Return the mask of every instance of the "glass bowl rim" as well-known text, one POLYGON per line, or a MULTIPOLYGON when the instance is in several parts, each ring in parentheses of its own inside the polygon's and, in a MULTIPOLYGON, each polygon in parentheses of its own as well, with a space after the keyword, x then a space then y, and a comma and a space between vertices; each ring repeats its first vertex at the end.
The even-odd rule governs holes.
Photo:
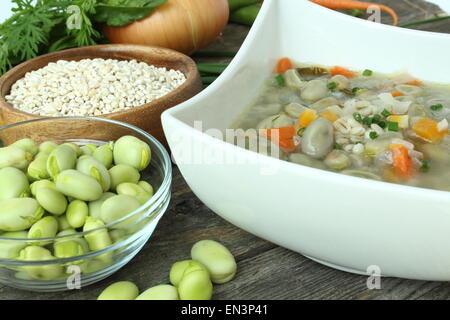
MULTIPOLYGON (((60 119, 77 119, 99 121, 105 122, 120 126, 125 127, 140 134, 153 143, 156 148, 156 153, 161 155, 163 164, 164 174, 163 180, 157 191, 149 200, 127 215, 119 219, 97 228, 92 229, 67 235, 42 238, 12 238, 0 237, 0 242, 19 242, 34 242, 58 240, 65 240, 76 237, 84 236, 99 230, 110 228, 110 227, 120 223, 142 212, 143 209, 151 207, 162 197, 165 195, 170 188, 172 177, 172 169, 170 157, 163 145, 153 136, 141 129, 137 127, 124 122, 106 118, 87 116, 62 116, 58 117, 45 117, 36 119, 32 119, 11 124, 0 127, 0 131, 34 122, 55 120, 60 119)), ((20 261, 16 259, 0 259, 0 261, 20 261)), ((153 155, 154 150, 151 150, 153 155)))

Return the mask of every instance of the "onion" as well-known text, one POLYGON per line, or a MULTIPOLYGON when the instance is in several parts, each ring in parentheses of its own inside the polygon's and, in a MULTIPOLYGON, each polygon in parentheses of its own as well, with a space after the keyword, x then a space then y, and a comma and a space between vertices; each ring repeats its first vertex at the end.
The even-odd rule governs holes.
POLYGON ((167 2, 153 11, 149 16, 125 26, 119 27, 106 26, 105 31, 107 38, 113 43, 139 44, 157 46, 173 49, 187 54, 191 54, 197 50, 206 46, 216 39, 227 23, 229 15, 228 0, 168 0, 167 2))

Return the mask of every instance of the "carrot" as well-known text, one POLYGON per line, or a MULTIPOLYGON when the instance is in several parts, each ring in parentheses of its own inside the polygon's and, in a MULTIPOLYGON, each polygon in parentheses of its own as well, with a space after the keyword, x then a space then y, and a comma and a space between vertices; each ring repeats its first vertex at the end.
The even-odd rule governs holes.
POLYGON ((288 126, 272 129, 265 129, 263 132, 266 137, 270 140, 279 145, 282 150, 290 152, 295 150, 296 147, 293 138, 296 132, 294 126, 288 126))
POLYGON ((393 159, 393 163, 394 169, 397 175, 402 177, 407 178, 411 177, 413 169, 413 165, 412 160, 409 156, 408 150, 405 146, 398 144, 391 144, 390 149, 392 153, 393 159))
POLYGON ((309 110, 305 110, 299 117, 298 123, 297 124, 299 128, 304 128, 308 126, 311 122, 317 119, 317 113, 316 111, 312 109, 307 109, 309 110))
POLYGON ((394 91, 391 93, 393 97, 403 96, 404 95, 400 92, 398 91, 394 91))
POLYGON ((355 77, 355 73, 345 68, 338 66, 333 66, 330 71, 331 75, 335 76, 336 75, 342 75, 348 78, 352 78, 355 77))
POLYGON ((427 118, 421 118, 414 123, 412 127, 413 131, 419 136, 429 141, 434 142, 438 141, 440 139, 446 134, 448 133, 448 130, 440 131, 438 129, 438 122, 434 120, 427 118))
POLYGON ((293 68, 293 66, 291 61, 289 58, 285 57, 278 60, 277 65, 277 73, 280 74, 281 74, 287 71, 288 70, 293 68))
POLYGON ((404 84, 408 84, 406 85, 422 86, 423 85, 422 81, 416 79, 416 80, 409 81, 404 84))
POLYGON ((366 10, 372 6, 376 6, 380 8, 380 10, 384 11, 391 15, 393 21, 393 25, 398 25, 398 17, 395 11, 391 8, 387 6, 379 4, 368 2, 359 1, 353 0, 308 0, 317 4, 330 9, 340 10, 349 9, 355 9, 366 10))

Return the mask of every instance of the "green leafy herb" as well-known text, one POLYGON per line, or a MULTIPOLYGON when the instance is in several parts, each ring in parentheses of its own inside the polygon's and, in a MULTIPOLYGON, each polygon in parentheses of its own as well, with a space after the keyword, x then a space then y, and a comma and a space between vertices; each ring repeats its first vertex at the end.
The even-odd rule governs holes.
POLYGON ((421 172, 425 173, 429 171, 430 167, 431 160, 429 159, 423 159, 422 161, 422 165, 420 169, 421 172))
POLYGON ((354 119, 359 122, 361 123, 363 120, 361 114, 357 112, 354 112, 353 115, 354 119))
POLYGON ((388 121, 387 123, 387 127, 389 131, 393 131, 395 132, 399 130, 398 122, 396 122, 388 121))
POLYGON ((372 130, 369 134, 370 139, 374 140, 374 138, 375 140, 378 136, 377 132, 373 131, 372 130))
POLYGON ((374 71, 367 69, 365 70, 364 70, 362 74, 364 75, 362 76, 370 76, 374 73, 372 72, 374 71))
POLYGON ((343 150, 343 147, 339 144, 336 143, 334 146, 334 149, 339 150, 343 150))
POLYGON ((352 87, 352 93, 355 94, 360 90, 362 89, 358 87, 354 87, 353 89, 352 87))
POLYGON ((284 77, 282 77, 284 76, 280 74, 276 76, 275 75, 275 79, 278 85, 284 85, 285 81, 284 77))
POLYGON ((379 126, 383 129, 387 127, 387 121, 385 120, 381 120, 378 122, 378 126, 379 126))
POLYGON ((380 115, 376 114, 372 116, 372 123, 376 124, 380 124, 378 123, 382 120, 380 115))
POLYGON ((443 105, 441 104, 434 104, 436 105, 432 105, 430 106, 431 110, 435 111, 439 110, 443 108, 443 105))
POLYGON ((337 86, 336 82, 331 82, 327 84, 328 89, 332 90, 336 88, 337 86))
POLYGON ((364 116, 362 123, 365 125, 370 126, 372 123, 372 118, 367 116, 365 118, 364 116))
POLYGON ((381 115, 385 117, 386 118, 392 114, 386 109, 384 109, 381 113, 381 115))

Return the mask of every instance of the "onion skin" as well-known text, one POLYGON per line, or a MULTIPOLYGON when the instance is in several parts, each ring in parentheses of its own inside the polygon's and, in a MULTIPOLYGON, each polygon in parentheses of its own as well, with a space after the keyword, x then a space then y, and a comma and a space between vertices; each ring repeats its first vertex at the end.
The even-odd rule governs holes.
POLYGON ((105 26, 104 31, 107 37, 111 43, 136 44, 156 46, 168 48, 188 54, 190 54, 208 45, 217 38, 227 23, 229 16, 228 0, 170 0, 152 12, 149 16, 125 26, 117 27, 105 26))

